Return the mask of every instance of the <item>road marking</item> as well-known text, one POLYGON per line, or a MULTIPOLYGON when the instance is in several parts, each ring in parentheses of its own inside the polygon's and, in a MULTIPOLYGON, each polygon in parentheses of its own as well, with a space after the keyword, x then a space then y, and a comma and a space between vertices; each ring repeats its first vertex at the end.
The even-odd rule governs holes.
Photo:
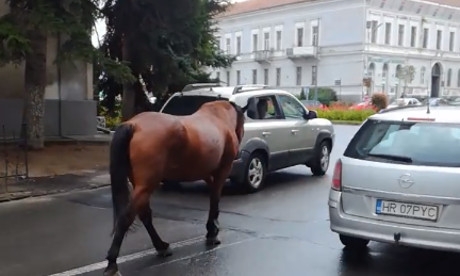
MULTIPOLYGON (((99 270, 105 268, 107 265, 107 261, 103 261, 101 262, 92 264, 84 266, 63 272, 50 275, 48 276, 74 276, 99 270)), ((147 256, 156 254, 156 250, 154 248, 142 251, 128 255, 119 257, 117 260, 117 264, 119 264, 131 261, 142 258, 147 256)), ((171 244, 169 248, 174 249, 194 244, 200 242, 204 242, 205 239, 202 237, 197 237, 190 239, 171 244)))

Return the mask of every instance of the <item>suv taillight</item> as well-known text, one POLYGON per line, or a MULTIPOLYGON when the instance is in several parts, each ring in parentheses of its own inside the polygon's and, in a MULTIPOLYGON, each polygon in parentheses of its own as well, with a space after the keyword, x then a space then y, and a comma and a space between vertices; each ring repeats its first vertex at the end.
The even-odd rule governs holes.
POLYGON ((342 163, 340 159, 338 159, 335 165, 334 171, 332 179, 332 189, 334 190, 341 191, 342 187, 342 163))

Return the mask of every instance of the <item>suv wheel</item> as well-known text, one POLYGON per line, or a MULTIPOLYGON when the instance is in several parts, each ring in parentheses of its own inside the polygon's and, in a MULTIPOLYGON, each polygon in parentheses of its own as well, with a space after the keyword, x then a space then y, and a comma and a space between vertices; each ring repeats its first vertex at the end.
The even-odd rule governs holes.
POLYGON ((362 250, 366 248, 369 242, 369 240, 353 237, 342 235, 340 233, 339 237, 341 242, 346 248, 356 250, 362 250))
POLYGON ((324 141, 320 144, 319 148, 316 149, 316 153, 311 165, 311 172, 312 172, 314 176, 321 176, 325 175, 329 167, 330 159, 330 147, 328 141, 324 141))
POLYGON ((243 187, 249 192, 252 193, 259 191, 263 187, 267 170, 267 166, 265 156, 260 153, 256 152, 251 154, 245 167, 243 187))

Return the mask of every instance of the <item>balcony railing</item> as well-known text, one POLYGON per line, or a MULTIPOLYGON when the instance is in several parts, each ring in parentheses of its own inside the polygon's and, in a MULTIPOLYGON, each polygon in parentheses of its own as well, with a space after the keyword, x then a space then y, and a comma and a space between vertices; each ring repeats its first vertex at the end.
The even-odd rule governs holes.
POLYGON ((259 50, 261 51, 256 51, 254 54, 254 59, 256 62, 263 63, 270 62, 273 56, 273 51, 271 50, 259 50))
POLYGON ((289 58, 294 59, 309 58, 313 58, 317 56, 317 47, 315 46, 305 46, 303 47, 295 47, 286 49, 286 53, 289 58))

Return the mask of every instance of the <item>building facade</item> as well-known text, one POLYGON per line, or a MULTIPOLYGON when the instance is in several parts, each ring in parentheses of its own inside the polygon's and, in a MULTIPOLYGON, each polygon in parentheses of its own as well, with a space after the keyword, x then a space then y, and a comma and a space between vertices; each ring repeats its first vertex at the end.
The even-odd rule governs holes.
POLYGON ((460 1, 456 0, 292 0, 249 0, 234 5, 230 10, 217 18, 219 30, 217 37, 222 50, 237 57, 231 68, 211 70, 214 76, 231 85, 259 83, 282 88, 296 94, 300 94, 301 90, 313 91, 315 87, 327 87, 335 90, 340 99, 351 101, 360 101, 363 96, 378 92, 385 92, 391 97, 398 97, 403 94, 409 96, 451 96, 460 95, 460 1))
MULTIPOLYGON (((45 95, 45 136, 90 136, 97 133, 97 122, 96 118, 97 114, 97 102, 93 100, 93 71, 92 64, 77 61, 73 64, 59 65, 54 62, 57 54, 60 43, 58 37, 50 36, 47 41, 47 83, 45 95)), ((25 88, 24 85, 24 64, 15 65, 0 66, 0 130, 5 128, 7 136, 19 135, 22 122, 23 102, 25 88)), ((9 8, 4 1, 0 1, 0 16, 6 14, 9 8)))

